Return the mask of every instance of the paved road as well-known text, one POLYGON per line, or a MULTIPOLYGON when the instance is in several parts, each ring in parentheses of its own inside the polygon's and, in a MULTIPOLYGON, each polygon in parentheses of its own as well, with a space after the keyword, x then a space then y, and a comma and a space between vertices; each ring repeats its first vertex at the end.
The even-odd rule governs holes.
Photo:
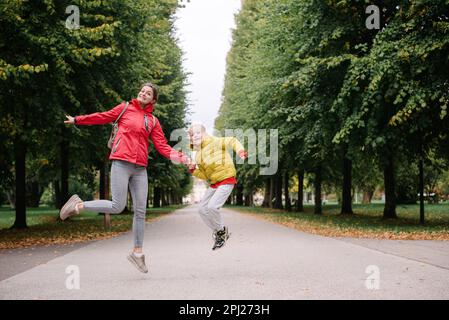
POLYGON ((79 248, 86 246, 92 242, 79 242, 81 243, 51 245, 41 246, 36 246, 17 249, 0 249, 0 281, 1 281, 45 263, 58 257, 66 254, 79 248))
POLYGON ((232 233, 231 238, 225 247, 217 251, 211 251, 212 241, 210 233, 198 216, 195 207, 191 206, 147 224, 144 249, 149 259, 149 274, 141 274, 125 259, 132 243, 131 234, 92 243, 21 273, 0 281, 0 299, 260 299, 264 300, 307 299, 449 299, 449 242, 425 241, 389 241, 330 238, 308 234, 228 210, 223 210, 223 215, 232 233), (67 289, 67 282, 72 285, 73 270, 80 270, 80 289, 67 289), (375 278, 367 288, 367 278, 378 275, 379 282, 375 278), (75 265, 77 269, 66 269, 75 265))

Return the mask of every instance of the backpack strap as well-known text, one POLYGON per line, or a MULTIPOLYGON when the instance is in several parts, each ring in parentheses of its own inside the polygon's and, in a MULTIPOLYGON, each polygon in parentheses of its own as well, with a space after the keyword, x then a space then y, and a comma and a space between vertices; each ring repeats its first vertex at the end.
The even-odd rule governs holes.
POLYGON ((156 124, 156 118, 152 113, 151 115, 153 120, 152 123, 153 121, 153 126, 151 127, 151 131, 149 129, 148 119, 148 115, 146 113, 144 116, 145 127, 148 132, 151 133, 152 129, 153 130, 156 124))
POLYGON ((114 125, 118 122, 121 117, 126 110, 128 106, 128 104, 130 103, 126 102, 125 106, 114 123, 114 125))
POLYGON ((153 129, 155 127, 156 123, 156 118, 152 113, 153 121, 153 129))

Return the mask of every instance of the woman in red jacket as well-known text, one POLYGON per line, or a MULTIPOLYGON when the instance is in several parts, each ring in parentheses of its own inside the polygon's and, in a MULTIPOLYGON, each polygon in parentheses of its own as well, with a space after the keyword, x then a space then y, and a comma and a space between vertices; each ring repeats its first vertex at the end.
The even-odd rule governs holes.
POLYGON ((120 116, 118 123, 119 128, 113 142, 109 159, 112 160, 111 173, 111 185, 112 201, 105 200, 83 201, 77 195, 73 195, 61 209, 60 216, 62 220, 79 213, 84 210, 104 213, 117 214, 123 211, 127 199, 128 185, 131 193, 134 209, 133 227, 134 247, 132 253, 128 255, 128 260, 136 266, 139 271, 146 273, 148 270, 145 264, 145 257, 142 252, 148 188, 147 170, 149 139, 151 139, 157 151, 163 156, 175 162, 189 165, 192 161, 183 154, 171 148, 167 143, 159 122, 152 114, 158 95, 156 87, 152 83, 147 83, 142 86, 137 98, 132 100, 128 104, 123 103, 106 112, 97 113, 73 117, 68 116, 64 123, 78 125, 100 125, 114 122, 120 116))

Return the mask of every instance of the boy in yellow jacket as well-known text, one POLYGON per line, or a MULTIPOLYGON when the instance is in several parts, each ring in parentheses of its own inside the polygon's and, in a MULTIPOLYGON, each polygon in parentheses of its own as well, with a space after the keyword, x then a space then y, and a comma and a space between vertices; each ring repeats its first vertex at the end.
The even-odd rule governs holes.
POLYGON ((225 203, 237 182, 236 177, 236 170, 232 158, 227 150, 231 148, 243 159, 247 158, 247 153, 241 143, 235 137, 227 137, 221 138, 208 135, 203 125, 197 125, 190 126, 189 130, 190 144, 192 149, 196 151, 196 155, 195 159, 196 165, 190 169, 193 176, 208 181, 209 186, 199 205, 199 212, 201 217, 208 227, 213 230, 214 245, 212 251, 222 247, 229 238, 229 232, 227 227, 223 223, 219 210, 225 203))

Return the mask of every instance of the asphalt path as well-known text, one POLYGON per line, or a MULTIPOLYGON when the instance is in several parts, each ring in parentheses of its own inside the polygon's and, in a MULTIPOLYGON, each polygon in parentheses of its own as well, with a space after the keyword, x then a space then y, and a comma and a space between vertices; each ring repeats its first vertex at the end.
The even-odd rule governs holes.
MULTIPOLYGON (((231 237, 224 247, 216 251, 211 250, 213 243, 210 231, 201 220, 195 206, 190 206, 146 224, 144 251, 149 267, 149 273, 141 274, 125 259, 132 246, 132 233, 106 240, 97 241, 67 250, 55 256, 48 253, 42 261, 7 274, 0 269, 0 299, 184 299, 215 299, 219 300, 248 299, 272 300, 307 299, 449 299, 449 241, 397 241, 323 237, 305 233, 227 209, 222 210, 223 217, 231 232, 231 237)), ((19 261, 20 251, 0 252, 0 265, 19 261)))

